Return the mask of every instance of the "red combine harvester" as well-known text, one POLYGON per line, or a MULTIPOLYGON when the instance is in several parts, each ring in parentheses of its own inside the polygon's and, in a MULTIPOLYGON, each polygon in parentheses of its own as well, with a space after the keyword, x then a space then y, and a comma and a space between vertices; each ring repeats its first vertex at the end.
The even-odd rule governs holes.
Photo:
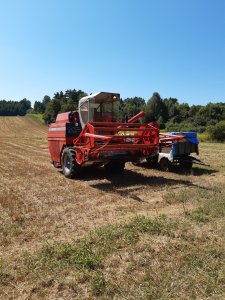
MULTIPOLYGON (((116 173, 120 173, 124 170, 125 162, 132 161, 133 162, 156 155, 159 150, 159 133, 158 124, 155 122, 147 124, 136 123, 134 122, 145 115, 141 112, 124 123, 118 121, 119 115, 120 95, 116 93, 101 92, 84 97, 80 99, 77 111, 61 113, 57 115, 56 122, 49 125, 48 134, 48 143, 51 156, 52 162, 55 167, 61 167, 65 176, 69 178, 76 177, 79 173, 81 168, 85 166, 104 166, 109 172, 116 173)), ((180 136, 165 136, 165 144, 169 141, 179 140, 180 136)))

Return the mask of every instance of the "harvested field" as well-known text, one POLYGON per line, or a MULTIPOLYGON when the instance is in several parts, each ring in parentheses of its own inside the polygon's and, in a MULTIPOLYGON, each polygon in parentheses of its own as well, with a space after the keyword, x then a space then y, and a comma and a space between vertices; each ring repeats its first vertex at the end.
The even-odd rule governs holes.
MULTIPOLYGON (((149 219, 156 219, 162 214, 183 223, 188 213, 195 218, 191 213, 203 201, 205 196, 213 198, 213 191, 224 186, 225 178, 225 168, 223 159, 225 152, 225 144, 212 144, 202 143, 200 147, 200 157, 212 167, 194 167, 191 176, 180 173, 164 173, 160 171, 148 168, 144 162, 141 166, 135 166, 130 163, 126 164, 126 170, 122 176, 108 176, 103 168, 95 169, 85 169, 80 180, 70 180, 65 178, 59 170, 51 167, 49 154, 46 150, 47 146, 47 127, 36 123, 28 117, 0 117, 0 268, 0 299, 7 299, 167 299, 182 299, 180 292, 168 293, 145 294, 142 289, 139 294, 136 289, 146 272, 139 264, 143 253, 143 265, 149 260, 151 255, 145 253, 148 242, 154 249, 154 258, 159 248, 163 247, 157 239, 152 242, 152 237, 144 233, 133 246, 137 252, 137 256, 132 252, 132 241, 120 247, 109 255, 105 255, 101 267, 88 274, 84 271, 81 275, 68 269, 67 264, 64 272, 61 267, 51 273, 50 266, 44 276, 41 272, 42 283, 23 266, 22 258, 25 252, 32 256, 43 249, 43 245, 53 245, 57 242, 72 244, 81 241, 88 233, 107 226, 113 226, 122 222, 129 224, 135 215, 142 215, 149 219), (120 262, 117 253, 118 249, 127 260, 120 262), (3 269, 6 264, 12 265, 11 271, 3 269), (19 271, 15 269, 15 261, 21 267, 19 271), (124 275, 128 272, 129 283, 124 275), (109 292, 109 286, 116 292, 109 292), (133 264, 129 264, 131 256, 133 264), (106 282, 112 282, 107 286, 106 282), (19 274, 15 275, 12 270, 19 274), (66 281, 61 282, 64 277, 66 281)), ((207 293, 193 296, 187 291, 183 299, 206 299, 207 293)), ((163 238, 164 246, 171 235, 167 233, 163 238)), ((217 291, 214 299, 222 299, 221 293, 217 291)), ((171 254, 166 249, 164 258, 168 260, 171 254)), ((171 250, 176 245, 170 240, 171 250)), ((221 191, 222 198, 224 195, 225 186, 221 191)), ((166 291, 166 279, 162 279, 166 291)), ((185 245, 178 243, 180 249, 185 245)), ((154 282, 149 273, 150 281, 154 282)), ((218 224, 223 225, 219 219, 218 224)), ((156 267, 153 272, 158 272, 156 267)), ((204 228, 204 234, 208 231, 204 228)), ((196 232, 201 229, 195 228, 196 232)), ((213 298, 209 292, 209 297, 213 298)))

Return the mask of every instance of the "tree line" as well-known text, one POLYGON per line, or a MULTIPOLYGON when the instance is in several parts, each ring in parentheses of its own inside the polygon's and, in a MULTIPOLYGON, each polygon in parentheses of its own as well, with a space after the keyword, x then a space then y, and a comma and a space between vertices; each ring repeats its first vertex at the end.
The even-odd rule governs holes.
MULTIPOLYGON (((154 121, 158 121, 160 128, 169 131, 193 131, 204 132, 207 127, 216 125, 219 122, 225 120, 225 102, 213 103, 209 103, 205 106, 201 105, 193 105, 191 106, 187 103, 179 103, 178 99, 174 98, 161 98, 159 93, 155 92, 148 100, 147 102, 142 97, 136 97, 121 99, 120 104, 120 114, 123 119, 132 117, 133 116, 142 110, 145 112, 146 116, 145 122, 154 121)), ((79 99, 87 95, 84 91, 72 89, 74 90, 68 90, 55 93, 52 99, 48 96, 45 96, 42 102, 36 101, 34 104, 34 111, 38 113, 43 113, 43 117, 46 123, 54 122, 58 113, 77 109, 79 99)))
MULTIPOLYGON (((211 132, 221 130, 221 123, 224 127, 225 115, 225 102, 209 103, 206 105, 190 105, 187 103, 179 103, 178 98, 162 98, 159 93, 155 92, 147 101, 140 97, 133 97, 120 100, 120 115, 122 119, 130 118, 142 110, 144 111, 146 115, 145 122, 153 121, 157 121, 161 129, 168 131, 192 131, 203 132, 207 129, 211 132)), ((35 101, 32 112, 43 114, 43 118, 47 124, 54 122, 58 113, 77 109, 79 100, 88 94, 83 91, 74 89, 69 89, 64 92, 60 91, 55 93, 52 98, 46 95, 42 101, 35 101)), ((19 102, 0 100, 0 115, 24 115, 31 107, 30 100, 24 99, 19 102)))
POLYGON ((31 109, 31 102, 25 98, 23 100, 19 101, 12 101, 0 100, 0 116, 14 116, 18 115, 23 116, 27 113, 27 110, 31 109))

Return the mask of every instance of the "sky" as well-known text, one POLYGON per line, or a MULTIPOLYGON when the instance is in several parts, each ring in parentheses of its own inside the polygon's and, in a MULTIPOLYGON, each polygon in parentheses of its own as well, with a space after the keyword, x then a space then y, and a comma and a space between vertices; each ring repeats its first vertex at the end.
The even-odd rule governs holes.
POLYGON ((94 93, 100 91, 117 92, 124 98, 137 96, 148 100, 154 92, 158 92, 162 98, 175 97, 181 102, 204 105, 210 102, 225 102, 225 0, 219 0, 6 0, 0 0, 0 99, 20 101, 23 97, 33 101, 41 101, 46 94, 53 98, 54 93, 71 89, 80 89, 88 93, 94 93))

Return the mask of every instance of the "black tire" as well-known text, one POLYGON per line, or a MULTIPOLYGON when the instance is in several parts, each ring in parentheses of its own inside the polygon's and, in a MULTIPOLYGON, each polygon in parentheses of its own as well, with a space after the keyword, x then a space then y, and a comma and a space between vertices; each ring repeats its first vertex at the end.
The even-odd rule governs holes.
POLYGON ((154 168, 158 167, 158 155, 150 157, 148 157, 146 158, 147 164, 148 166, 154 168))
POLYGON ((159 167, 161 171, 168 172, 171 170, 171 163, 167 158, 163 157, 164 158, 160 159, 159 163, 159 167))
POLYGON ((140 160, 135 160, 137 161, 132 161, 132 164, 135 166, 140 166, 141 162, 140 160))
POLYGON ((125 163, 120 161, 111 161, 105 165, 104 166, 107 172, 113 174, 122 174, 124 170, 125 166, 125 163))
POLYGON ((75 150, 72 148, 65 148, 63 151, 61 159, 61 163, 64 176, 68 178, 72 178, 79 175, 80 167, 78 163, 76 161, 76 157, 75 150))
POLYGON ((56 161, 52 161, 52 166, 55 168, 59 168, 60 166, 60 164, 55 162, 56 161))

